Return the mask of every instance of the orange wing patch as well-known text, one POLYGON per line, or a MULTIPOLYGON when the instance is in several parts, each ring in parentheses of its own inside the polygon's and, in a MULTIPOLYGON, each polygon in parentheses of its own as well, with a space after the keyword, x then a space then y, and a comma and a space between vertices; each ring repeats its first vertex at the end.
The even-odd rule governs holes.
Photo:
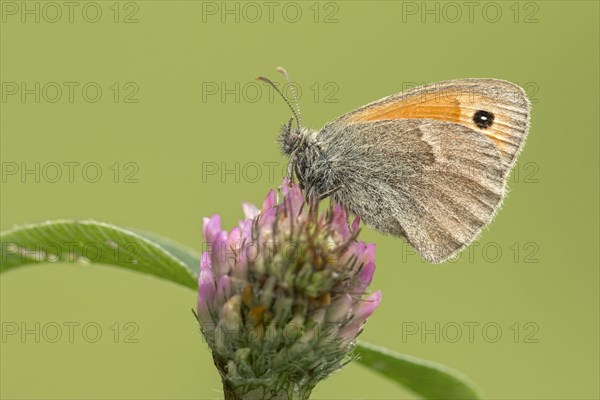
POLYGON ((350 122, 361 122, 381 120, 400 119, 414 119, 429 118, 459 123, 461 114, 460 103, 458 99, 455 95, 448 93, 430 93, 426 94, 421 94, 403 99, 395 102, 384 102, 381 104, 376 104, 348 117, 350 122))
POLYGON ((406 97, 396 101, 381 101, 358 110, 347 117, 346 122, 355 123, 370 121, 402 119, 432 119, 461 124, 485 135, 491 139, 502 153, 508 157, 513 155, 519 143, 512 140, 514 127, 511 123, 510 110, 504 104, 499 104, 493 99, 484 95, 471 93, 454 89, 420 93, 413 96, 406 97), (475 114, 479 109, 491 112, 494 116, 493 124, 487 128, 478 128, 473 119, 475 114))

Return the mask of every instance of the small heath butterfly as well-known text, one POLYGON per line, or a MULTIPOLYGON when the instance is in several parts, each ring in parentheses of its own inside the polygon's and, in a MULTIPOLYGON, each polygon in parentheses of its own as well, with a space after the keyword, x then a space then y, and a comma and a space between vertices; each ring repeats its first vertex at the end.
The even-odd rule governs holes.
MULTIPOLYGON (((530 103, 521 87, 506 81, 494 79, 460 79, 431 84, 389 96, 368 104, 337 118, 317 131, 302 127, 299 106, 296 111, 269 78, 258 77, 274 86, 292 109, 293 117, 281 130, 279 140, 283 152, 291 158, 287 174, 296 176, 307 198, 321 199, 329 196, 348 211, 358 216, 367 224, 383 233, 405 238, 425 260, 440 263, 454 256, 474 240, 481 231, 493 218, 505 196, 507 178, 525 141, 529 127, 530 103), (291 125, 295 117, 297 126, 291 125)), ((280 72, 289 80, 287 72, 279 67, 280 72)))

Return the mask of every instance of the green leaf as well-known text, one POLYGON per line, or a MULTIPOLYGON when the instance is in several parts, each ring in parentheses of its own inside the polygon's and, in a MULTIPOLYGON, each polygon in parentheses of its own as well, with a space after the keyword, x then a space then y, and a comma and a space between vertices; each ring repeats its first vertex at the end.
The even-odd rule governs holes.
MULTIPOLYGON (((167 251, 186 266, 190 271, 194 277, 195 281, 197 281, 200 265, 200 253, 180 243, 168 238, 166 238, 157 234, 135 229, 130 229, 137 234, 158 245, 167 251)), ((192 288, 196 291, 197 285, 192 288)))
POLYGON ((399 354, 375 345, 359 341, 356 350, 359 356, 358 361, 365 366, 385 376, 411 390, 426 399, 442 399, 446 400, 457 399, 465 400, 481 398, 474 384, 465 376, 457 371, 440 364, 410 356, 399 354))
MULTIPOLYGON (((174 241, 154 234, 136 230, 128 230, 108 224, 91 221, 76 221, 61 220, 50 222, 21 226, 0 233, 0 272, 27 265, 52 262, 71 262, 85 264, 103 264, 138 271, 171 281, 197 291, 197 272, 199 268, 200 256, 197 252, 174 241)), ((426 399, 476 399, 480 398, 473 384, 463 375, 443 365, 400 354, 363 342, 359 342, 356 349, 359 356, 358 362, 416 393, 426 399)))
POLYGON ((1 248, 0 253, 0 272, 27 265, 54 262, 71 262, 85 265, 102 264, 115 266, 148 274, 180 284, 195 290, 197 286, 197 279, 185 262, 177 258, 168 250, 166 245, 161 245, 134 232, 108 224, 91 221, 79 221, 60 220, 21 226, 0 233, 1 248))

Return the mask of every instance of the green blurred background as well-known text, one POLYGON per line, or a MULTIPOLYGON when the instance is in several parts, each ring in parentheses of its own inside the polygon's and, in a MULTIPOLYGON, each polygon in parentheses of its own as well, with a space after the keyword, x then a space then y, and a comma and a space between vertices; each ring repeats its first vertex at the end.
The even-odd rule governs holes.
MULTIPOLYGON (((2 159, 1 228, 50 219, 93 219, 157 232, 200 250, 202 217, 220 213, 228 229, 242 216, 241 201, 261 202, 269 189, 279 184, 285 164, 275 143, 276 131, 290 116, 283 102, 254 77, 262 74, 281 80, 274 67, 284 65, 302 91, 300 100, 305 124, 317 128, 338 115, 378 98, 423 83, 466 77, 497 77, 524 85, 534 105, 529 139, 510 180, 510 194, 494 223, 457 262, 436 266, 424 263, 402 242, 365 228, 363 239, 377 243, 377 272, 371 288, 383 290, 383 303, 370 320, 361 338, 401 352, 445 363, 471 376, 490 399, 599 399, 598 313, 599 3, 595 1, 481 2, 407 2, 375 1, 254 3, 185 1, 77 2, 70 8, 62 3, 2 1, 1 52, 1 155, 2 159)), ((6 399, 210 399, 222 396, 220 383, 190 310, 196 304, 195 292, 149 277, 105 267, 48 264, 9 272, 1 276, 1 398, 6 399), (14 326, 39 332, 38 344, 34 333, 9 335, 14 326), (62 327, 62 336, 51 344, 56 324, 62 327), (68 323, 74 323, 72 344, 68 336, 68 323), (92 343, 98 326, 103 331, 97 342, 92 343)), ((314 399, 408 399, 414 396, 358 365, 351 365, 316 387, 314 399)))

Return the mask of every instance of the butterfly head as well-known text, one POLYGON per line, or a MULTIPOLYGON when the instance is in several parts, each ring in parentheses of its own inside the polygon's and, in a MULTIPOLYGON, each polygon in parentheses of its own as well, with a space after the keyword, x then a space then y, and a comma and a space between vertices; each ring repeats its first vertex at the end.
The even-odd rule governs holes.
POLYGON ((283 125, 280 130, 278 140, 283 153, 289 156, 302 149, 306 144, 312 132, 308 129, 303 127, 292 126, 292 119, 290 119, 289 123, 283 125))

